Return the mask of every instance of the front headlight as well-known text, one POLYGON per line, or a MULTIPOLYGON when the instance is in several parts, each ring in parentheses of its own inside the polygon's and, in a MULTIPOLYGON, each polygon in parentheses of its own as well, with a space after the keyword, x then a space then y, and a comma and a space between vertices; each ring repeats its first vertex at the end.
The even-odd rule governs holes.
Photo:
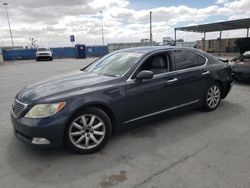
POLYGON ((63 109, 66 103, 64 102, 58 102, 60 103, 46 104, 38 104, 32 107, 25 116, 25 117, 30 118, 40 118, 50 116, 58 112, 63 109))

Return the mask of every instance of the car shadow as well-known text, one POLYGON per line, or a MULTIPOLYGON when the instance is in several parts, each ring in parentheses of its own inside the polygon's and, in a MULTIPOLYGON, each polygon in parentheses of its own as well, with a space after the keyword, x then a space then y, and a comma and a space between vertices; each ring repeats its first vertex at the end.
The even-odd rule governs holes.
POLYGON ((9 166, 13 171, 23 178, 31 182, 47 185, 63 185, 70 182, 90 177, 94 174, 103 173, 108 169, 121 164, 129 164, 130 161, 141 155, 150 155, 156 152, 162 147, 166 147, 171 144, 185 140, 201 132, 216 126, 218 126, 224 121, 230 118, 233 118, 245 110, 238 104, 224 100, 216 111, 210 112, 203 112, 196 110, 168 115, 163 115, 148 119, 138 122, 136 126, 129 127, 127 130, 113 136, 105 148, 97 153, 90 155, 78 155, 65 149, 56 149, 44 150, 32 149, 16 139, 12 139, 6 152, 6 159, 9 166))

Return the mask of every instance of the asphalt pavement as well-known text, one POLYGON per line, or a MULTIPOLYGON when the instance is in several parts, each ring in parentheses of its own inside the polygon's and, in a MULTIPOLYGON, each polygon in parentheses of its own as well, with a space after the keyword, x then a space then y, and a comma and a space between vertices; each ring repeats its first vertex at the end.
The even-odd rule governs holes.
POLYGON ((93 59, 80 60, 70 59, 61 59, 50 62, 20 61, 14 62, 7 62, 0 66, 0 170, 0 188, 43 188, 47 187, 54 188, 71 187, 69 188, 122 187, 177 188, 239 188, 250 188, 250 84, 236 82, 227 98, 223 101, 217 110, 212 112, 206 112, 195 110, 165 117, 158 118, 154 121, 148 121, 113 136, 105 148, 96 154, 88 155, 78 155, 67 150, 63 149, 37 150, 29 147, 17 140, 13 134, 9 114, 12 101, 17 92, 25 85, 33 82, 60 74, 76 71, 90 63, 93 59))

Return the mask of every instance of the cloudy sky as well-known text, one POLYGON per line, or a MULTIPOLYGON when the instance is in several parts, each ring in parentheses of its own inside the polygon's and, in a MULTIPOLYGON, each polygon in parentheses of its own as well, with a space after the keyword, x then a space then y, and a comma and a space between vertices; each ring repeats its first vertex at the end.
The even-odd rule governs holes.
MULTIPOLYGON (((166 36, 173 37, 175 27, 206 23, 244 18, 250 17, 250 0, 152 0, 59 0, 0 0, 1 4, 4 2, 8 3, 9 15, 13 32, 15 45, 30 45, 29 38, 34 37, 37 41, 37 45, 47 47, 69 46, 73 45, 69 41, 69 35, 74 34, 76 38, 76 43, 84 43, 90 45, 101 44, 101 28, 100 11, 103 10, 103 16, 105 43, 122 42, 134 42, 138 41, 142 38, 149 38, 149 12, 153 11, 153 40, 162 42, 162 38, 166 36)), ((3 6, 0 6, 0 45, 11 45, 5 10, 3 6)), ((188 33, 178 32, 177 37, 188 41, 192 41, 202 38, 201 34, 188 33)), ((230 37, 245 36, 246 31, 242 30, 228 32, 223 32, 223 37, 230 37)), ((219 34, 215 32, 207 34, 208 38, 217 38, 219 34)))

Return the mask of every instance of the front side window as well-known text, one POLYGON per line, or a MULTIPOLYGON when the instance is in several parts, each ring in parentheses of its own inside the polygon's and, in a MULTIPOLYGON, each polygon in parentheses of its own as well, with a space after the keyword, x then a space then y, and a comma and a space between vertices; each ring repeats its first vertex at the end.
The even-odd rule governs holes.
POLYGON ((121 76, 131 69, 140 58, 143 54, 142 53, 132 52, 117 52, 113 54, 109 54, 99 59, 84 69, 84 71, 89 72, 110 76, 114 76, 118 77, 121 76))
POLYGON ((164 73, 169 72, 169 55, 167 54, 160 54, 152 56, 145 61, 137 71, 137 73, 138 73, 143 70, 148 70, 153 72, 154 74, 155 75, 164 73))
POLYGON ((205 58, 193 52, 186 50, 174 50, 173 52, 175 60, 175 64, 176 70, 180 70, 184 69, 189 68, 200 66, 205 64, 206 60, 205 58))

